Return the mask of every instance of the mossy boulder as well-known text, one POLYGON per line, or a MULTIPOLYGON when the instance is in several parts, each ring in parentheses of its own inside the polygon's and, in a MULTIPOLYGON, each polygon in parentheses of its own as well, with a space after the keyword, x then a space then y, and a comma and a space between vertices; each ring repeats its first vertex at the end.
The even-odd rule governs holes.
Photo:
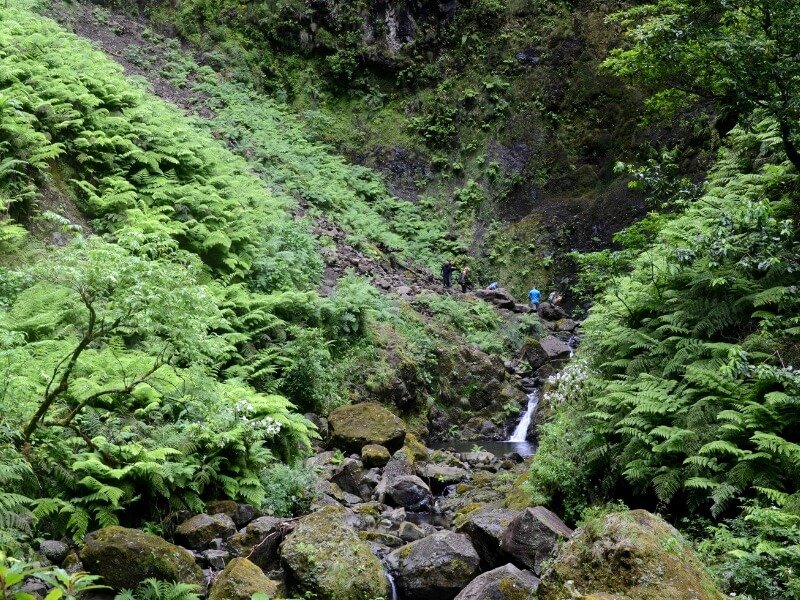
POLYGON ((388 566, 395 573, 397 584, 403 597, 419 600, 446 600, 454 598, 479 572, 480 558, 467 536, 447 531, 442 531, 411 543, 392 552, 387 559, 388 566))
POLYGON ((356 532, 346 521, 348 514, 344 507, 328 506, 301 519, 296 528, 281 544, 282 562, 290 584, 301 594, 308 593, 321 600, 368 600, 388 596, 388 582, 381 562, 373 555, 368 544, 360 539, 356 532))
POLYGON ((279 546, 284 530, 290 527, 286 519, 269 516, 265 516, 254 520, 239 532, 230 537, 227 543, 230 550, 235 556, 246 557, 259 568, 266 570, 277 568, 279 564, 279 546))
POLYGON ((376 444, 368 444, 363 447, 361 453, 361 458, 364 466, 368 468, 375 467, 382 467, 386 465, 391 458, 391 454, 388 449, 384 446, 376 444))
POLYGON ((541 506, 526 509, 512 519, 502 536, 500 547, 518 565, 531 570, 538 575, 541 571, 543 562, 549 559, 554 553, 560 541, 571 537, 573 533, 554 513, 541 506))
POLYGON ((193 555, 187 550, 168 542, 162 538, 139 530, 113 526, 90 533, 85 537, 85 545, 80 554, 83 567, 90 573, 103 577, 102 583, 110 586, 116 590, 137 587, 144 579, 151 578, 201 585, 204 583, 201 570, 195 563, 193 555))
POLYGON ((459 593, 455 600, 535 600, 539 581, 533 574, 528 571, 518 569, 511 563, 484 573, 476 578, 463 590, 459 593))
POLYGON ((364 446, 370 444, 382 445, 392 453, 402 447, 406 434, 406 428, 402 420, 377 403, 362 403, 339 407, 329 415, 329 423, 331 431, 331 444, 348 452, 360 453, 364 446))
POLYGON ((484 507, 469 513, 462 518, 457 528, 457 532, 466 534, 470 539, 481 557, 484 568, 492 569, 508 562, 510 558, 500 547, 503 536, 509 525, 519 513, 512 510, 493 507, 484 507))
POLYGON ((658 517, 644 510, 635 510, 609 514, 576 531, 572 539, 562 548, 554 562, 543 573, 538 594, 539 600, 564 600, 576 597, 615 598, 622 600, 720 600, 725 597, 716 587, 691 548, 674 528, 658 517))
POLYGON ((264 593, 271 597, 276 595, 278 588, 278 583, 268 578, 260 568, 245 558, 234 558, 220 574, 211 589, 208 600, 249 600, 256 593, 264 593))

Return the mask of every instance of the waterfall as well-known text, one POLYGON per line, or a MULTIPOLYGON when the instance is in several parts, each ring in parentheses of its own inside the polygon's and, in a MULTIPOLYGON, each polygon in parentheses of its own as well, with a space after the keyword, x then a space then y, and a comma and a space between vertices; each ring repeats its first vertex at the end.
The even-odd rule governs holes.
POLYGON ((527 395, 528 402, 527 407, 518 424, 508 441, 513 442, 525 442, 527 438, 527 432, 534 414, 538 406, 539 400, 539 391, 536 390, 527 395))
POLYGON ((390 585, 390 593, 389 600, 398 600, 399 598, 397 591, 396 584, 394 578, 391 573, 387 569, 386 576, 388 581, 390 585))

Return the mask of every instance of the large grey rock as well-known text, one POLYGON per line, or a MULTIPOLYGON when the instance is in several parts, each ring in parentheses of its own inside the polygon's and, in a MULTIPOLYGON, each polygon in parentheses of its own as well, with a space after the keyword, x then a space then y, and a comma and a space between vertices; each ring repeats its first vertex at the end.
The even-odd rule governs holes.
POLYGON ((428 482, 433 491, 439 492, 449 485, 459 483, 467 479, 469 474, 466 470, 459 467, 432 463, 426 463, 417 466, 416 470, 419 477, 428 482))
POLYGON ((510 523, 519 515, 519 511, 500 508, 486 507, 474 511, 468 514, 463 522, 457 527, 457 532, 467 534, 481 557, 483 569, 491 569, 506 563, 510 560, 508 554, 501 549, 502 538, 510 523))
POLYGON ((175 540, 191 549, 202 550, 211 547, 215 538, 227 539, 238 531, 234 522, 227 514, 218 513, 213 515, 203 514, 196 515, 180 524, 175 531, 175 540))
POLYGON ((563 360, 569 358, 572 352, 570 347, 563 341, 553 336, 547 336, 540 341, 540 344, 547 356, 548 361, 563 360))
POLYGON ((569 539, 573 533, 554 513, 543 507, 535 507, 526 509, 511 521, 502 538, 500 548, 511 556, 513 561, 531 570, 537 575, 541 574, 542 563, 553 555, 554 551, 560 539, 569 539))
POLYGON ((456 596, 456 600, 536 600, 536 591, 539 585, 539 579, 528 571, 520 570, 510 563, 485 573, 476 578, 456 596))
POLYGON ((66 543, 56 540, 45 540, 40 543, 39 548, 40 554, 51 563, 55 565, 61 565, 69 553, 69 547, 66 543))
POLYGON ((335 468, 330 476, 330 481, 338 486, 343 492, 357 496, 365 500, 369 498, 372 492, 372 488, 369 483, 364 477, 364 473, 361 462, 348 457, 339 465, 335 468))
POLYGON ((281 558, 289 582, 300 595, 307 593, 317 598, 335 600, 371 600, 378 597, 388 597, 388 583, 382 564, 365 541, 361 540, 356 532, 346 521, 346 517, 352 513, 341 507, 328 506, 299 520, 296 529, 281 543, 281 558))
POLYGON ((392 452, 401 448, 407 431, 402 420, 377 403, 360 403, 337 408, 329 416, 329 422, 332 445, 348 452, 360 453, 364 445, 372 444, 383 445, 392 452))
POLYGON ((216 500, 207 502, 205 508, 205 513, 211 515, 222 513, 228 515, 233 521, 237 528, 242 528, 256 517, 256 512, 253 506, 246 504, 242 504, 229 500, 216 500))
POLYGON ((418 600, 446 600, 454 598, 479 572, 480 557, 466 536, 448 531, 442 531, 409 544, 390 553, 387 559, 388 566, 395 573, 396 581, 402 597, 418 600))
POLYGON ((547 321, 557 321, 566 318, 567 316, 566 312, 561 308, 548 302, 544 302, 539 305, 538 313, 541 318, 547 321))
POLYGON ((90 573, 103 577, 102 583, 116 590, 136 588, 144 579, 151 578, 201 585, 204 583, 202 572, 196 564, 193 556, 188 550, 172 544, 157 536, 137 530, 114 526, 105 528, 88 534, 80 556, 83 566, 90 573))
POLYGON ((431 491, 427 484, 417 476, 411 475, 405 475, 393 479, 389 481, 386 491, 386 495, 391 499, 396 506, 399 506, 411 511, 420 511, 430 509, 433 500, 431 491))
POLYGON ((292 527, 286 519, 267 516, 256 519, 228 539, 228 547, 236 556, 245 557, 262 569, 266 571, 276 568, 279 564, 279 546, 285 532, 289 531, 292 527))

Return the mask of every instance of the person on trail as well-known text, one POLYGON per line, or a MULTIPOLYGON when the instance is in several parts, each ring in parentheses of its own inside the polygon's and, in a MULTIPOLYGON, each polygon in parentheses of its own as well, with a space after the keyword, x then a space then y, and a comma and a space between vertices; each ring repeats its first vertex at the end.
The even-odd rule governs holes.
POLYGON ((534 287, 529 292, 528 297, 531 305, 534 310, 538 310, 539 305, 541 302, 541 292, 534 287))
POLYGON ((499 288, 499 282, 492 282, 487 286, 487 290, 495 290, 499 288))
POLYGON ((461 272, 459 278, 459 282, 461 285, 462 293, 466 293, 469 285, 470 284, 469 277, 470 270, 469 267, 465 267, 461 272))
POLYGON ((442 269, 442 278, 443 284, 446 289, 450 289, 452 285, 452 274, 455 269, 449 260, 443 264, 442 269))

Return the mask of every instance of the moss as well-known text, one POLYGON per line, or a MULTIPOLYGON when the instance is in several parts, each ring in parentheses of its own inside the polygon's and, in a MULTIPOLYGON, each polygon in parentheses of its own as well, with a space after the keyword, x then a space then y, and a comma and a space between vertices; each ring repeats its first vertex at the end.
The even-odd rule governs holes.
POLYGON ((208 597, 208 600, 249 600, 256 593, 264 593, 273 598, 278 591, 278 584, 264 575, 260 568, 245 558, 234 558, 225 568, 215 582, 208 597))
POLYGON ((533 505, 533 501, 526 485, 528 481, 529 474, 526 469, 516 477, 509 492, 506 497, 504 504, 506 508, 515 509, 523 509, 533 505))

